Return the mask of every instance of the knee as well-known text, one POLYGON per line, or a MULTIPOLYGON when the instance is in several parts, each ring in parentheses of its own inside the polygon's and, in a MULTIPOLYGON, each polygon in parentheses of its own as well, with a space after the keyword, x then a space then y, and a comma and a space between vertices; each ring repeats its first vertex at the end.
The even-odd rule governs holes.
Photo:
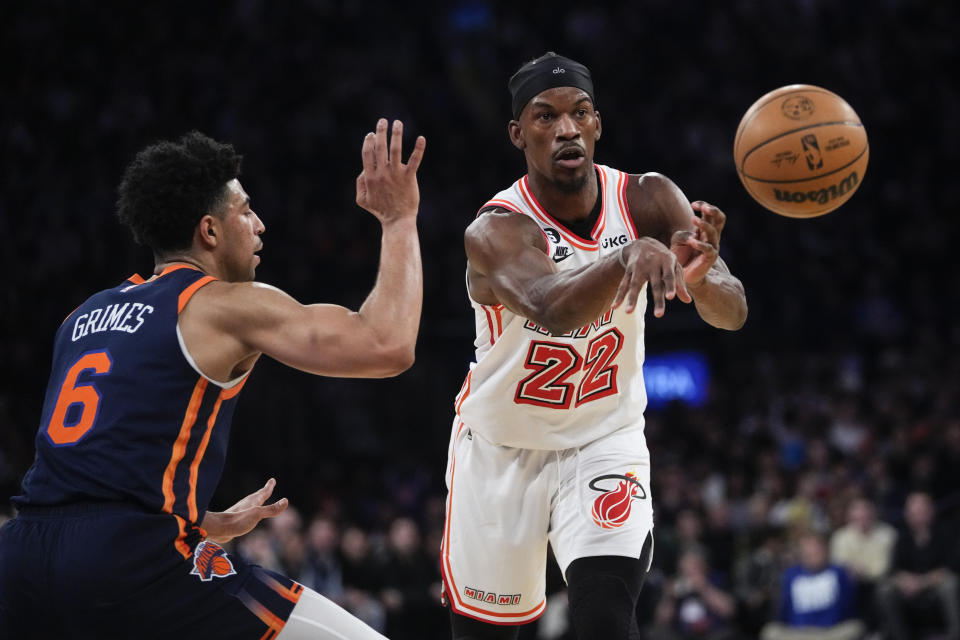
POLYGON ((621 577, 607 575, 594 575, 569 585, 569 603, 571 619, 578 638, 582 640, 608 640, 628 638, 635 613, 636 600, 621 577))

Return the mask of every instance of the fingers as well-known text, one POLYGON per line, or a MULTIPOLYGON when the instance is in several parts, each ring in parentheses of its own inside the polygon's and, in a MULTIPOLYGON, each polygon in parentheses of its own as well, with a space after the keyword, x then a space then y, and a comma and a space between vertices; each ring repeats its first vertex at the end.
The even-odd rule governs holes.
POLYGON ((720 233, 719 229, 713 224, 703 219, 695 217, 693 220, 699 231, 699 236, 701 240, 704 240, 716 248, 719 245, 720 233))
POLYGON ((386 165, 388 161, 387 152, 387 139, 386 135, 387 125, 387 121, 384 117, 377 121, 376 132, 374 138, 374 153, 376 161, 376 167, 382 167, 386 165))
POLYGON ((426 145, 426 139, 422 136, 418 136, 413 150, 411 153, 407 164, 408 170, 415 173, 418 169, 420 165, 426 145))
MULTIPOLYGON (((660 273, 652 272, 649 279, 650 289, 654 304, 654 315, 658 318, 663 316, 665 312, 664 283, 660 273)), ((634 309, 639 295, 639 288, 632 288, 628 296, 626 309, 627 313, 631 313, 634 309)))
POLYGON ((265 518, 274 517, 286 510, 289 505, 289 502, 287 498, 282 498, 271 504, 259 507, 259 514, 260 519, 265 518))
POLYGON ((724 213, 717 207, 703 201, 695 201, 690 204, 692 208, 700 213, 703 220, 713 225, 717 229, 718 233, 722 231, 725 225, 726 217, 724 213))
POLYGON ((361 154, 362 154, 363 173, 372 173, 376 168, 375 139, 375 135, 372 131, 366 134, 363 142, 361 154))
POLYGON ((363 206, 365 200, 367 195, 367 187, 364 173, 362 173, 357 177, 356 184, 356 201, 358 205, 363 206))
POLYGON ((272 493, 276 485, 275 479, 270 477, 263 487, 256 492, 256 503, 258 506, 263 504, 272 493))
POLYGON ((392 132, 390 141, 389 158, 389 162, 397 167, 402 164, 402 144, 403 124, 399 119, 393 122, 392 132))
POLYGON ((673 266, 677 284, 676 289, 676 295, 679 300, 685 303, 689 303, 692 301, 692 297, 687 288, 684 276, 683 266, 679 261, 675 261, 673 266))

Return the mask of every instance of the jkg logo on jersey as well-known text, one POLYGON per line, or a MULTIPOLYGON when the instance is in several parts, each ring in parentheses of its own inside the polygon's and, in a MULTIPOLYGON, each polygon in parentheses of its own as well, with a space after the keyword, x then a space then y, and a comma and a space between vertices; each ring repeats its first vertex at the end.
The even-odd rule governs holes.
POLYGON ((196 548, 194 554, 194 567, 189 574, 199 576, 202 581, 206 582, 210 581, 215 577, 222 578, 236 574, 234 567, 225 550, 219 545, 210 541, 202 541, 196 548))
POLYGON ((607 529, 619 528, 629 520, 633 499, 646 499, 646 494, 644 489, 633 472, 629 472, 624 475, 616 474, 601 475, 591 480, 588 485, 591 490, 603 492, 594 501, 592 509, 592 516, 596 524, 602 528, 607 529), (619 480, 615 487, 610 487, 609 480, 619 480))

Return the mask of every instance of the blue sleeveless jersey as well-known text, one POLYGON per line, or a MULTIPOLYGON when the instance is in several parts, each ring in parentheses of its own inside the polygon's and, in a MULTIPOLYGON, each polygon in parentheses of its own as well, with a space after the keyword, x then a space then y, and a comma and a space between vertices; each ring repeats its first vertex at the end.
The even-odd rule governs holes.
POLYGON ((66 319, 56 334, 53 363, 36 440, 36 459, 22 482, 22 494, 13 498, 14 505, 59 505, 89 501, 134 501, 148 510, 176 515, 182 533, 201 521, 221 475, 237 396, 247 377, 227 386, 210 380, 199 373, 182 344, 177 327, 178 316, 196 290, 214 279, 191 267, 173 265, 148 282, 136 276, 111 289, 94 294, 66 319))

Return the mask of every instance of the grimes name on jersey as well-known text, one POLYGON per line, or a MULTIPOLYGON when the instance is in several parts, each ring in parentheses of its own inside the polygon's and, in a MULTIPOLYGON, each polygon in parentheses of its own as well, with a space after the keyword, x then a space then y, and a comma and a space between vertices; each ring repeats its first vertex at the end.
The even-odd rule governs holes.
POLYGON ((154 310, 153 306, 140 303, 128 303, 121 304, 111 304, 103 308, 96 308, 87 313, 79 315, 75 321, 72 334, 72 341, 76 341, 89 334, 107 331, 121 331, 133 334, 145 323, 144 314, 152 314, 154 310))
MULTIPOLYGON (((591 332, 597 330, 611 323, 614 309, 610 309, 603 315, 593 322, 586 325, 576 330, 572 330, 554 337, 581 338, 588 337, 591 332)), ((550 332, 539 325, 528 319, 523 326, 525 328, 543 335, 552 336, 550 332)))

